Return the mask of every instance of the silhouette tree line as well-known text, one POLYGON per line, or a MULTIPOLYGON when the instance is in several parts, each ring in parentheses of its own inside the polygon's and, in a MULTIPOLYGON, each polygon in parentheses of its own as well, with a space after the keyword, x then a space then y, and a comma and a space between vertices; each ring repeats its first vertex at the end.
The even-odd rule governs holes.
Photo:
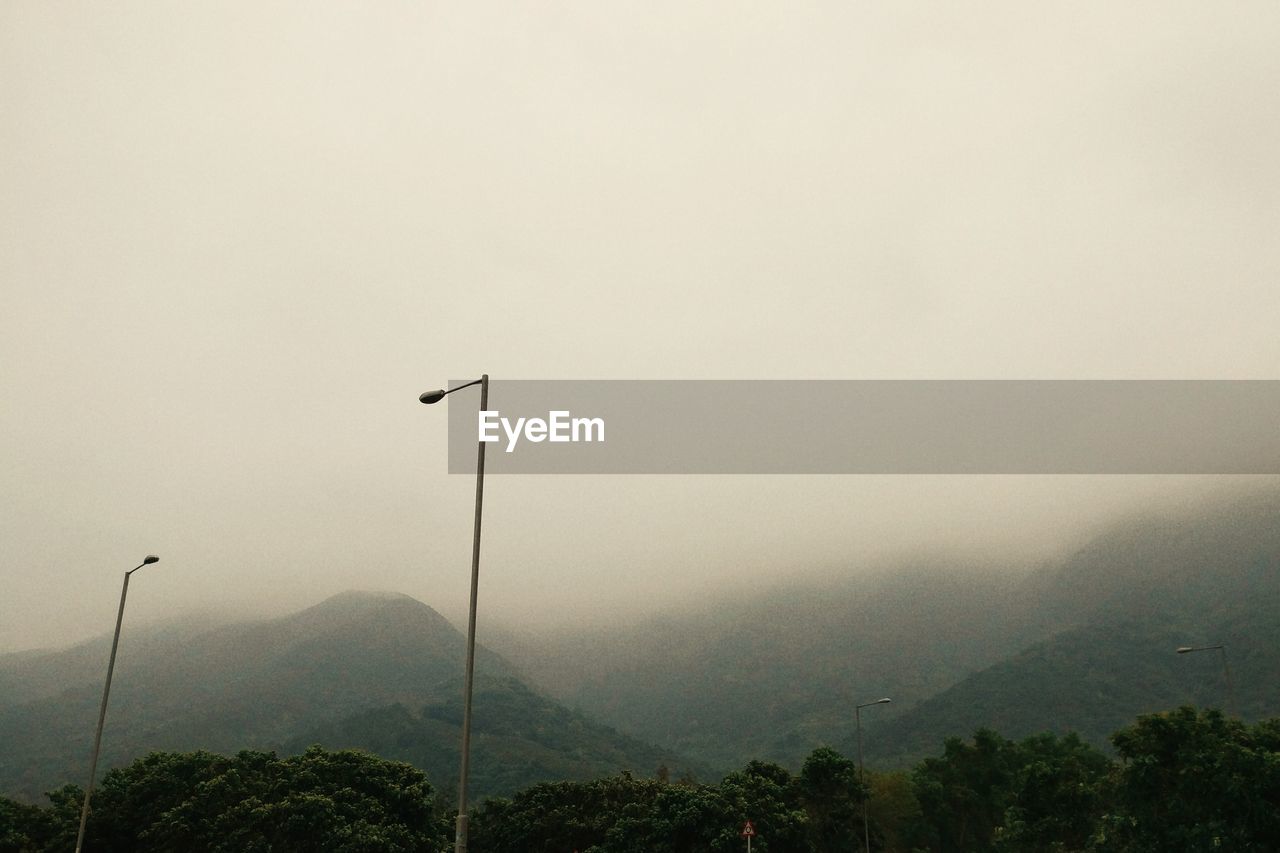
MULTIPOLYGON (((904 772, 869 773, 864 785, 853 762, 827 746, 812 751, 797 774, 776 764, 754 761, 714 784, 622 774, 589 782, 536 783, 507 798, 488 799, 472 812, 470 848, 475 853, 620 853, 640 850, 664 853, 744 850, 741 827, 751 819, 755 853, 823 853, 861 849, 865 806, 872 850, 917 853, 1163 853, 1167 851, 1280 851, 1280 718, 1249 725, 1213 710, 1182 709, 1142 717, 1110 737, 1116 755, 1110 757, 1073 735, 1042 734, 1015 742, 989 730, 946 741, 941 753, 904 772)), ((206 753, 154 753, 107 774, 95 798, 84 850, 95 851, 445 851, 452 848, 452 813, 420 770, 366 753, 313 748, 292 757, 248 750, 229 757, 206 753)), ((73 784, 49 793, 47 806, 35 806, 0 798, 0 853, 66 851, 73 847, 82 791, 73 784)))

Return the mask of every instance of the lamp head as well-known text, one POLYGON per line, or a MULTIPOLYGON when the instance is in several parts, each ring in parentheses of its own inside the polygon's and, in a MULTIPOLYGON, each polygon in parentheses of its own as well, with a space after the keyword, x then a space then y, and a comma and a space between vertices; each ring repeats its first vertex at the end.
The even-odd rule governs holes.
POLYGON ((427 404, 433 404, 443 399, 447 392, 441 389, 439 390, 430 391, 420 395, 420 402, 427 404))
POLYGON ((159 561, 159 556, 152 554, 145 557, 143 561, 143 565, 151 564, 155 563, 159 561))
POLYGON ((1181 646, 1176 649, 1176 653, 1180 654, 1184 654, 1193 651, 1193 648, 1188 646, 1181 646))
POLYGON ((881 699, 877 700, 876 704, 886 704, 892 702, 891 698, 886 697, 881 699))

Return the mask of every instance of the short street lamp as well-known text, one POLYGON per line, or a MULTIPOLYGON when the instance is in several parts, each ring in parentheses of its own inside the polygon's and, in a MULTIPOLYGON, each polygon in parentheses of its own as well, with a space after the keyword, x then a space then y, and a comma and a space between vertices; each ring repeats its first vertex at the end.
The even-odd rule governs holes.
POLYGON ((90 805, 90 800, 94 789, 96 770, 112 678, 116 657, 129 581, 131 574, 144 566, 158 562, 159 556, 148 554, 140 564, 133 569, 125 572, 106 678, 91 757, 91 763, 88 784, 85 792, 75 849, 77 853, 81 851, 85 834, 90 805))
POLYGON ((1233 716, 1239 716, 1235 701, 1233 684, 1225 650, 1225 644, 1198 647, 1182 646, 1175 649, 1178 655, 1204 651, 1219 650, 1227 692, 1227 711, 1233 716))
MULTIPOLYGON (((877 705, 891 703, 891 699, 886 697, 871 702, 860 704, 855 706, 859 770, 859 782, 865 788, 865 770, 863 760, 863 752, 860 719, 860 709, 877 705)), ((867 793, 864 789, 863 794, 862 813, 864 829, 864 847, 865 853, 870 853, 869 842, 869 827, 867 805, 867 793)))
MULTIPOLYGON (((456 822, 455 853, 466 853, 468 836, 467 796, 471 727, 479 561, 481 535, 485 442, 478 440, 478 450, 471 581, 464 684, 464 703, 462 729, 461 762, 458 792, 458 811, 456 822)), ((423 404, 434 404, 455 391, 478 384, 481 388, 480 411, 487 411, 489 377, 486 373, 481 378, 447 390, 437 390, 424 393, 419 398, 423 404)))

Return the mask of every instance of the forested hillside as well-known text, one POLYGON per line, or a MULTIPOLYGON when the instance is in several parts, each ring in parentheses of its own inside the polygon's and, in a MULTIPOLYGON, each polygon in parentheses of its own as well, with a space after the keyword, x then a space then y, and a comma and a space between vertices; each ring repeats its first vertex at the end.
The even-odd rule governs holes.
MULTIPOLYGON (((673 754, 594 722, 534 692, 515 678, 481 678, 475 689, 469 795, 475 798, 510 794, 540 781, 587 780, 626 770, 648 777, 662 771, 673 777, 704 774, 706 770, 673 754)), ((454 791, 460 756, 462 704, 460 695, 432 702, 415 711, 401 704, 367 710, 311 730, 285 743, 285 752, 298 752, 316 744, 332 749, 361 749, 423 769, 432 780, 454 791)))
MULTIPOLYGON (((480 793, 507 793, 540 780, 592 778, 620 770, 713 776, 755 759, 794 768, 819 744, 853 751, 853 705, 888 695, 894 701, 863 714, 867 755, 878 768, 908 767, 951 734, 989 727, 1019 738, 1045 731, 1076 732, 1093 746, 1107 750, 1106 736, 1136 715, 1185 704, 1236 708, 1249 720, 1280 714, 1280 628, 1280 493, 1258 492, 1206 503, 1175 515, 1125 518, 1058 562, 1034 567, 957 564, 936 556, 820 584, 802 585, 604 631, 564 635, 552 644, 527 638, 502 645, 516 663, 482 647, 478 659, 475 782, 480 793), (1176 646, 1226 644, 1235 686, 1231 697, 1216 653, 1176 655, 1176 646), (555 686, 560 702, 538 691, 539 685, 555 686)), ((104 743, 106 767, 154 750, 303 749, 312 743, 363 748, 425 768, 442 788, 452 786, 458 754, 463 636, 434 610, 407 596, 348 593, 286 618, 226 626, 188 625, 125 633, 104 743)), ((83 776, 99 696, 105 641, 61 651, 0 657, 0 790, 32 801, 51 785, 83 776)))
POLYGON ((865 716, 870 754, 891 765, 910 762, 948 734, 989 725, 1019 736, 1043 730, 1077 731, 1101 747, 1107 734, 1136 714, 1190 702, 1222 707, 1227 703, 1221 665, 1212 654, 1174 655, 1179 644, 1227 643, 1240 710, 1252 719, 1280 713, 1280 634, 1273 614, 1280 612, 1280 492, 1223 495, 1179 512, 1123 518, 1062 560, 1033 567, 977 566, 938 559, 901 564, 843 581, 793 587, 684 616, 652 620, 634 628, 560 637, 556 642, 510 649, 523 669, 556 688, 570 705, 630 733, 726 769, 755 756, 793 765, 817 743, 851 744, 853 705, 886 695, 895 701, 865 716), (581 678, 554 666, 561 649, 591 648, 596 659, 581 678))
POLYGON ((1017 651, 1022 638, 1008 627, 1016 615, 1008 574, 987 567, 921 560, 863 580, 816 586, 801 585, 687 617, 655 619, 636 626, 563 639, 560 646, 541 647, 529 643, 511 652, 536 681, 543 670, 538 662, 583 657, 576 649, 591 649, 585 677, 575 682, 558 678, 565 702, 628 733, 675 749, 727 770, 755 756, 793 766, 818 743, 834 743, 848 730, 851 705, 869 695, 892 695, 905 704, 927 698, 981 667, 1017 651))
MULTIPOLYGON (((432 608, 406 596, 352 592, 337 596, 302 612, 278 619, 198 630, 180 626, 123 635, 103 742, 103 766, 117 766, 154 749, 232 752, 247 748, 300 750, 317 741, 379 749, 432 770, 437 783, 451 785, 456 777, 464 637, 432 608)), ((477 690, 485 699, 476 718, 475 783, 484 793, 507 793, 520 786, 545 779, 586 778, 626 769, 652 774, 660 764, 686 766, 666 753, 589 722, 523 687, 509 664, 482 646, 477 653, 477 690)), ((0 673, 8 688, 0 701, 0 792, 32 801, 49 788, 85 775, 107 651, 100 640, 61 652, 0 657, 0 673)))
POLYGON ((1274 615, 1280 612, 1280 497, 1261 494, 1210 505, 1176 517, 1130 519, 1099 537, 1062 564, 1030 579, 1024 590, 1027 609, 1046 626, 1072 625, 965 679, 894 718, 870 721, 869 754, 898 763, 919 758, 936 742, 939 733, 988 726, 1018 737, 1041 731, 1076 731, 1095 745, 1104 745, 1108 734, 1132 717, 1185 703, 1234 708, 1251 720, 1280 714, 1280 625, 1274 615), (1234 690, 1228 693, 1226 675, 1218 652, 1177 655, 1178 646, 1225 645, 1234 690))

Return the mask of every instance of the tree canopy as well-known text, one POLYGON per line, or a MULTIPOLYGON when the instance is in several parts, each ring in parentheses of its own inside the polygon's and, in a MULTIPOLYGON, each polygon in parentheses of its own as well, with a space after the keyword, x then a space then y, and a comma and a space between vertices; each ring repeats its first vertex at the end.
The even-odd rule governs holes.
MULTIPOLYGON (((94 795, 84 844, 87 851, 265 851, 274 850, 379 853, 383 851, 439 851, 447 847, 448 821, 438 813, 430 785, 418 769, 357 751, 329 752, 316 748, 285 759, 273 753, 244 751, 229 757, 206 753, 153 753, 124 768, 109 771, 94 795)), ((26 807, 4 801, 0 831, 0 851, 65 851, 73 845, 83 791, 70 785, 50 795, 51 809, 26 807)))
MULTIPOLYGON (((661 768, 653 780, 626 773, 585 782, 539 783, 524 788, 508 799, 486 799, 471 814, 470 849, 476 853, 627 853, 638 849, 658 853, 726 853, 743 849, 742 826, 752 821, 754 853, 807 853, 859 849, 865 804, 872 850, 896 853, 1159 853, 1173 851, 1280 851, 1280 719, 1248 725, 1213 710, 1182 709, 1144 716, 1112 735, 1117 761, 1072 735, 1042 734, 1015 742, 984 728, 968 739, 954 738, 908 773, 870 773, 864 786, 854 763, 829 746, 812 751, 797 774, 777 764, 755 761, 713 783, 671 779, 661 768)), ((226 757, 206 752, 152 754, 107 774, 93 799, 86 851, 330 851, 370 853, 450 850, 453 819, 420 770, 366 753, 312 748, 290 758, 250 750, 226 757)), ((0 853, 66 851, 73 845, 83 791, 73 785, 50 792, 44 808, 0 799, 0 853)))

